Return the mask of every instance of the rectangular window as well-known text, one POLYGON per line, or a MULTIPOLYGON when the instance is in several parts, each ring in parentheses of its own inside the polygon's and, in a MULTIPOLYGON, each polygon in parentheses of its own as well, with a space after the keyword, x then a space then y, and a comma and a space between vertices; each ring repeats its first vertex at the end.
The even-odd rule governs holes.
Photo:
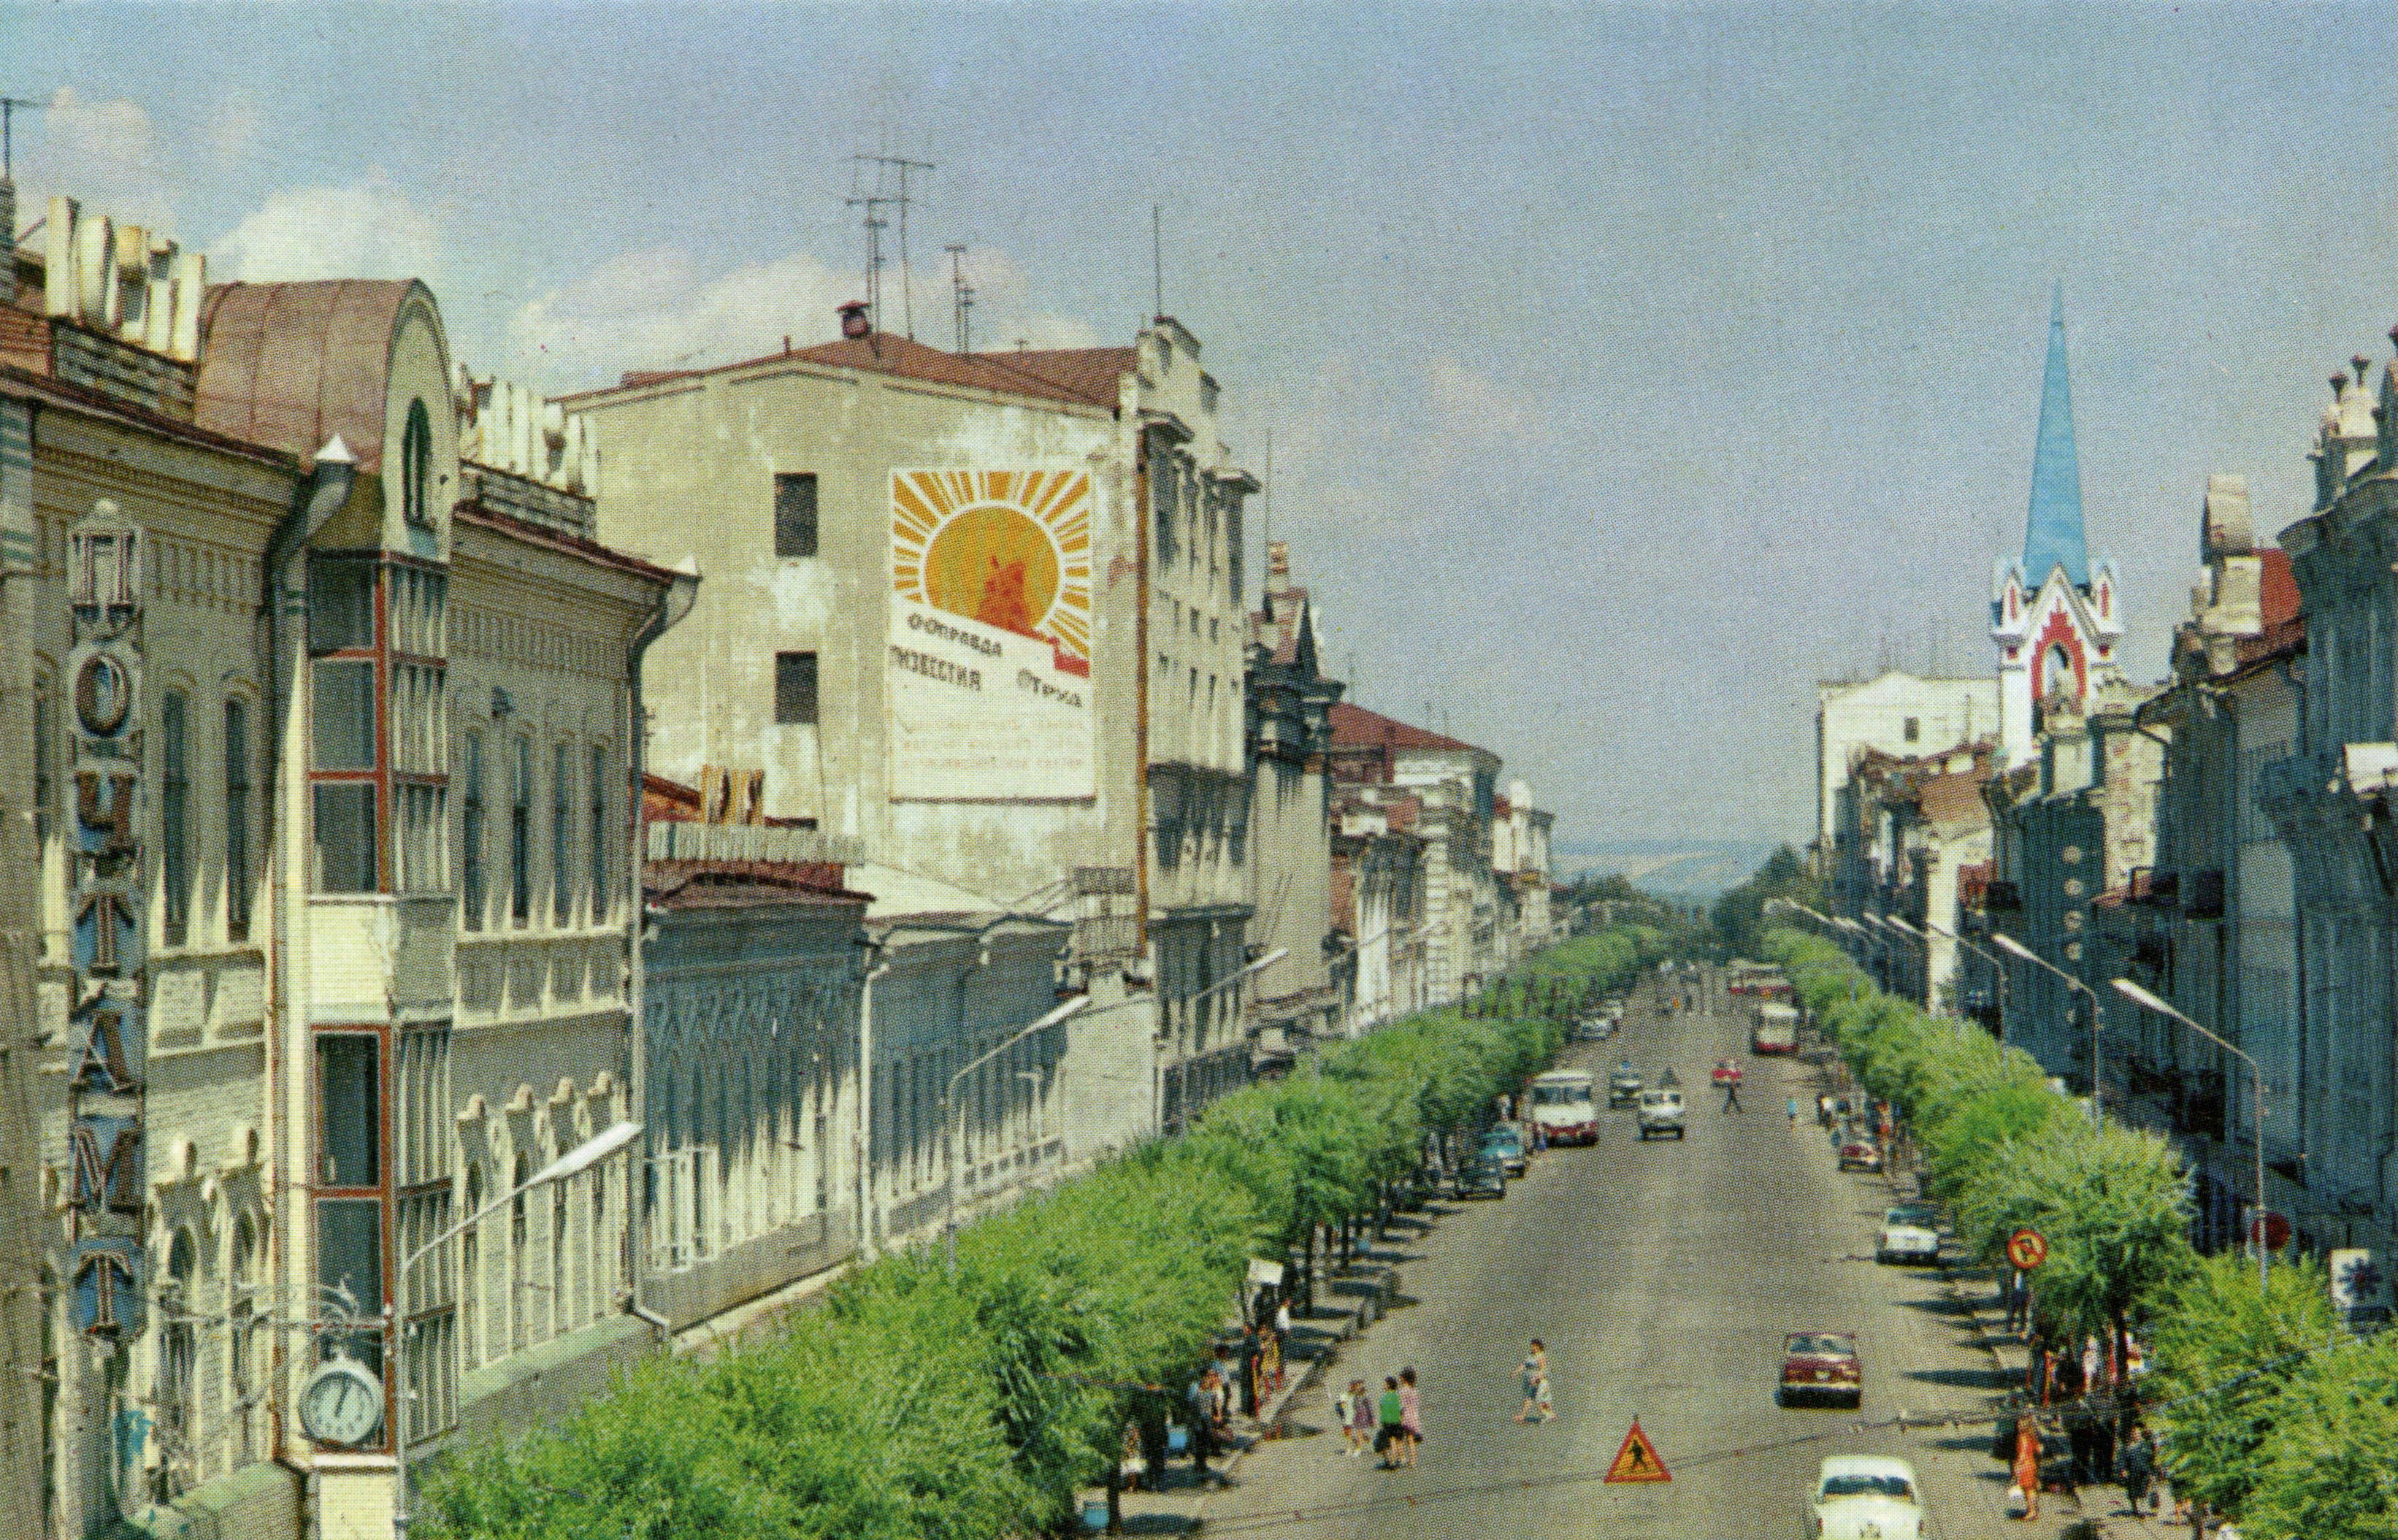
POLYGON ((514 925, 522 926, 529 921, 531 886, 531 853, 532 763, 529 739, 518 738, 515 744, 515 761, 512 770, 512 795, 510 814, 510 916, 514 925))
POLYGON ((188 933, 191 874, 189 828, 189 787, 187 699, 182 693, 170 691, 163 696, 161 715, 163 777, 161 802, 161 865, 164 886, 164 932, 167 945, 183 945, 188 933))
POLYGON ((1225 504, 1226 560, 1229 599, 1236 605, 1242 601, 1245 554, 1242 507, 1237 496, 1228 496, 1225 504))
POLYGON ((554 923, 562 926, 572 920, 571 848, 571 784, 569 749, 564 743, 554 745, 553 757, 550 853, 554 923))
POLYGON ((393 788, 398 814, 394 848, 397 860, 396 891, 413 894, 440 894, 449 888, 444 838, 446 831, 446 790, 438 785, 402 783, 393 788))
POLYGON ((250 849, 249 741, 246 700, 229 699, 223 704, 223 768, 226 916, 228 940, 247 940, 253 899, 250 849))
POLYGON ((589 751, 589 828, 587 836, 589 865, 589 918, 594 925, 604 924, 609 912, 609 813, 607 756, 604 748, 594 745, 589 751))
POLYGON ((375 663, 363 659, 319 659, 312 665, 313 695, 313 767, 319 770, 368 770, 375 767, 377 740, 374 682, 375 663))
POLYGON ((1179 477, 1171 453, 1159 449, 1152 450, 1150 461, 1150 480, 1154 528, 1154 543, 1158 561, 1161 564, 1173 561, 1178 549, 1178 498, 1179 477))
MULTIPOLYGON (((439 667, 415 663, 395 663, 392 672, 393 681, 391 709, 392 769, 403 774, 438 777, 446 770, 447 719, 446 714, 446 670, 439 667)), ((320 671, 330 666, 321 662, 316 666, 320 671)))
POLYGON ((778 557, 805 558, 818 555, 817 480, 815 473, 777 473, 775 477, 775 552, 778 557))
POLYGON ((327 781, 312 786, 314 834, 314 887, 320 893, 372 893, 380 890, 375 786, 368 781, 327 781))
POLYGON ((374 606, 377 566, 371 560, 321 557, 311 561, 308 582, 308 636, 312 653, 371 649, 375 644, 374 606))
MULTIPOLYGON (((317 1282, 321 1290, 344 1291, 360 1315, 376 1316, 384 1308, 381 1236, 382 1202, 377 1198, 320 1199, 317 1206, 317 1282)), ((383 1331, 371 1328, 346 1334, 327 1333, 319 1340, 328 1357, 340 1350, 374 1373, 381 1374, 383 1331)))
POLYGON ((34 749, 33 783, 37 841, 47 841, 50 833, 54 788, 50 717, 51 709, 50 688, 47 679, 37 683, 33 702, 34 749))
POLYGON ((815 724, 818 720, 818 680, 817 655, 814 652, 787 652, 776 654, 775 688, 775 722, 779 724, 815 724))
POLYGON ((460 762, 463 804, 460 854, 462 858, 461 905, 463 928, 472 931, 482 930, 486 920, 485 818, 482 740, 478 733, 467 733, 461 740, 460 762))
POLYGON ((329 1033, 317 1036, 318 1112, 318 1185, 330 1188, 373 1187, 380 1184, 381 1103, 378 1037, 363 1033, 329 1033))
POLYGON ((1903 727, 1904 740, 1908 743, 1916 743, 1920 737, 1920 718, 1908 717, 1904 720, 1903 727))

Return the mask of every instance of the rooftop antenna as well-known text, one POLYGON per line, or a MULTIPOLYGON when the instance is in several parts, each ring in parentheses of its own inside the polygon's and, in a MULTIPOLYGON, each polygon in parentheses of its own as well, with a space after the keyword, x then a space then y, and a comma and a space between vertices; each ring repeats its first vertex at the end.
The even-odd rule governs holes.
POLYGON ((1163 298, 1162 206, 1152 203, 1152 245, 1154 318, 1163 319, 1165 315, 1163 298))
POLYGON ((33 100, 0 97, 0 179, 13 180, 12 115, 14 107, 22 106, 36 110, 42 110, 47 103, 33 100))
POLYGON ((970 340, 970 312, 974 304, 975 290, 963 278, 962 263, 966 248, 963 243, 952 243, 944 248, 952 259, 952 287, 953 318, 956 351, 962 355, 971 352, 970 340))
POLYGON ((1264 429, 1263 453, 1264 457, 1264 468, 1262 493, 1262 514, 1263 521, 1262 541, 1270 555, 1273 536, 1273 437, 1272 428, 1269 424, 1264 429))
POLYGON ((903 288, 903 333, 912 341, 912 283, 907 233, 908 209, 912 200, 908 194, 908 177, 910 170, 929 171, 936 169, 933 163, 917 162, 898 156, 859 154, 852 155, 855 163, 877 167, 876 188, 882 201, 895 205, 898 208, 897 233, 903 288), (896 192, 889 191, 896 172, 896 192))
POLYGON ((892 200, 875 196, 854 196, 844 200, 846 207, 864 207, 868 247, 866 282, 871 329, 880 330, 882 321, 881 276, 885 262, 882 250, 882 234, 888 223, 880 210, 892 200))

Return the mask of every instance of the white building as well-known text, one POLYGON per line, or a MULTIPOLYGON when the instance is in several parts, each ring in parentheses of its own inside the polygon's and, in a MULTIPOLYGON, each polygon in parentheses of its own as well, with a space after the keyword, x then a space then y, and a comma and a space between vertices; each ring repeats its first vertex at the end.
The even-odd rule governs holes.
POLYGON ((1900 758, 1934 754, 1994 736, 2000 728, 2000 692, 1997 679, 1927 679, 1899 670, 1889 670, 1871 680, 1856 682, 1828 682, 1819 685, 1816 733, 1819 860, 1828 860, 1836 844, 1839 795, 1859 755, 1870 750, 1900 758))

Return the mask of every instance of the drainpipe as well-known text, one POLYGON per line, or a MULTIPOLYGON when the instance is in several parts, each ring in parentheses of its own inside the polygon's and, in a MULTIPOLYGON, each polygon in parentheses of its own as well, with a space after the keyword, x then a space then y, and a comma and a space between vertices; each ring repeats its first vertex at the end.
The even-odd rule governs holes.
MULTIPOLYGON (((687 617, 695 604, 700 577, 687 557, 629 642, 627 664, 627 721, 625 732, 628 789, 626 889, 628 912, 627 1004, 626 1064, 630 1119, 651 1127, 646 1103, 646 979, 644 939, 648 927, 643 873, 646 856, 646 824, 643 793, 648 726, 641 685, 646 651, 668 630, 687 617)), ((663 1344, 670 1333, 660 1316, 644 1305, 640 1293, 648 1259, 648 1182, 654 1179, 643 1133, 643 1191, 626 1195, 633 1252, 626 1304, 626 1312, 651 1325, 663 1344)))
MULTIPOLYGON (((894 966, 890 961, 878 962, 865 972, 861 986, 857 1085, 854 1115, 853 1157, 857 1253, 868 1261, 875 1255, 876 1236, 871 1215, 872 1182, 871 1155, 872 1074, 874 1060, 872 1014, 874 986, 894 966)), ((878 952, 882 944, 868 939, 863 944, 878 952)))
MULTIPOLYGON (((268 979, 263 993, 273 1027, 265 1033, 265 1101, 261 1160, 272 1173, 276 1209, 266 1263, 270 1277, 281 1277, 295 1252, 285 1250, 294 1234, 291 1196, 295 1173, 283 1172, 287 1142, 297 1148, 305 1124, 305 1105, 292 1105, 278 1118, 274 1110, 304 1081, 304 1074, 285 1075, 283 1033, 303 1018, 292 998, 296 865, 307 825, 305 805, 296 802, 278 817, 278 798, 294 794, 282 773, 288 757, 303 751, 290 742, 291 702, 305 637, 306 586, 291 583, 299 560, 318 530, 348 502, 358 476, 356 457, 337 434, 317 452, 307 474, 295 481, 291 508, 275 528, 265 550, 262 608, 266 628, 268 748, 261 767, 266 782, 263 801, 270 851, 268 979)), ((285 1338, 276 1333, 270 1375, 282 1373, 286 1355, 285 1338)), ((283 1426, 278 1410, 273 1434, 280 1458, 283 1426)), ((313 1301, 313 1287, 303 1293, 313 1301)))

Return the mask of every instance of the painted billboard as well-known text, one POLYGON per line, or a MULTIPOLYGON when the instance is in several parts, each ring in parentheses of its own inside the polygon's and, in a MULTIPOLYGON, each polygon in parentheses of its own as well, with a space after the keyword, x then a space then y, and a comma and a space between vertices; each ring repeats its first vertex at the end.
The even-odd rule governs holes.
POLYGON ((1096 736, 1091 689, 1091 479, 1084 469, 926 470, 895 470, 892 482, 893 608, 887 663, 893 798, 933 800, 1052 800, 1091 797, 1096 793, 1096 736))

